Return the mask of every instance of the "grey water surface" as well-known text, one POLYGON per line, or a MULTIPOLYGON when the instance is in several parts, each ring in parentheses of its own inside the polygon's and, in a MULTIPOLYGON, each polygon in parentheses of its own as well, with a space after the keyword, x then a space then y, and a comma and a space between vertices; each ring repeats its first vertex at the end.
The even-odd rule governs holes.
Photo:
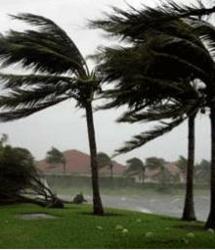
MULTIPOLYGON (((173 195, 152 193, 151 195, 143 196, 137 195, 133 196, 127 195, 102 195, 102 200, 105 207, 125 209, 136 211, 153 214, 166 215, 174 217, 181 217, 183 209, 184 199, 184 195, 173 195)), ((196 215, 198 220, 202 221, 206 221, 208 215, 209 209, 209 196, 204 195, 200 194, 196 194, 194 199, 195 205, 195 209, 196 215)), ((90 204, 92 200, 92 195, 86 195, 85 197, 90 204)), ((61 195, 62 198, 66 199, 71 200, 72 197, 67 195, 61 195)))

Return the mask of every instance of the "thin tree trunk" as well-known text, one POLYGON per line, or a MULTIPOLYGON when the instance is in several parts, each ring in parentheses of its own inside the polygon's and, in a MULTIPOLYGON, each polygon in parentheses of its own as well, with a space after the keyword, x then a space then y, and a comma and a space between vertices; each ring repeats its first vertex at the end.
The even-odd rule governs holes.
POLYGON ((182 218, 182 220, 191 221, 196 220, 194 207, 193 192, 193 179, 195 150, 195 119, 196 115, 193 115, 189 117, 188 122, 188 160, 187 164, 186 183, 186 190, 184 208, 182 218))
POLYGON ((215 105, 213 104, 212 104, 210 117, 211 121, 211 170, 210 183, 211 189, 210 187, 211 192, 210 201, 210 209, 209 214, 205 227, 215 229, 215 105))
POLYGON ((88 133, 89 143, 91 158, 91 168, 92 180, 93 200, 93 213, 96 215, 103 215, 104 213, 101 198, 100 199, 99 184, 98 171, 97 154, 96 143, 94 125, 92 107, 91 102, 86 105, 86 113, 87 123, 88 133))

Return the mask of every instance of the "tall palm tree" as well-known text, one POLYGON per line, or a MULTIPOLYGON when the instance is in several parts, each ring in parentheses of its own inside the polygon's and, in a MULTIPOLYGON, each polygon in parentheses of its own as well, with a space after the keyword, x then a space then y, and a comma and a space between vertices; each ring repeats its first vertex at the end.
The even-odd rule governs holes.
MULTIPOLYGON (((169 98, 174 96, 169 95, 167 86, 172 80, 172 86, 177 87, 174 82, 181 78, 189 82, 195 79, 200 79, 205 82, 212 84, 210 77, 207 77, 208 71, 213 72, 214 64, 209 52, 205 47, 196 31, 199 30, 199 26, 195 30, 195 34, 193 34, 194 29, 190 22, 199 21, 201 20, 191 18, 188 23, 184 20, 178 18, 191 16, 213 13, 215 8, 207 9, 201 9, 185 7, 181 7, 174 4, 157 9, 135 10, 133 7, 130 12, 123 11, 115 8, 115 15, 109 15, 107 20, 95 21, 93 25, 103 29, 113 35, 119 36, 135 45, 136 51, 142 43, 145 47, 142 56, 137 57, 135 62, 130 52, 130 60, 125 60, 123 65, 120 55, 120 49, 106 49, 103 53, 103 57, 106 61, 100 66, 105 73, 107 81, 117 80, 118 95, 115 90, 110 93, 115 101, 110 102, 106 107, 115 107, 128 103, 131 107, 135 102, 136 107, 141 104, 143 108, 154 102, 146 100, 148 95, 154 101, 164 92, 164 98, 169 98), (142 76, 142 89, 146 91, 144 94, 137 88, 142 76), (139 82, 134 78, 128 76, 132 74, 138 76, 139 82), (113 70, 111 65, 115 59, 115 67, 113 70), (149 91, 148 89, 156 87, 156 91, 149 91), (162 82, 155 78, 162 78, 162 82), (133 96, 129 100, 129 93, 133 96), (134 90, 130 89, 135 85, 134 90), (180 52, 185 50, 185 54, 180 52), (205 65, 201 64, 204 60, 205 65), (156 64, 161 67, 155 66, 156 64), (122 93, 123 89, 124 95, 122 93)), ((191 108, 192 112, 183 114, 189 114, 189 145, 188 150, 189 159, 187 181, 187 190, 192 190, 192 179, 194 152, 194 122, 196 113, 199 107, 193 103, 191 108)), ((147 141, 156 137, 170 130, 183 121, 182 114, 180 118, 167 125, 154 130, 150 133, 146 133, 137 136, 126 145, 129 151, 137 146, 143 145, 147 141)), ((191 204, 192 191, 188 197, 186 194, 185 207, 184 212, 186 209, 186 204, 191 204)), ((121 49, 125 56, 125 52, 132 49, 121 49)), ((186 213, 182 216, 186 218, 186 213)), ((125 148, 119 151, 125 151, 125 148)))
POLYGON ((183 88, 175 97, 174 103, 168 104, 161 104, 159 108, 159 106, 154 107, 140 113, 130 112, 125 113, 118 121, 123 122, 136 123, 134 122, 154 121, 159 120, 161 122, 168 118, 175 118, 179 117, 179 122, 173 123, 175 125, 171 126, 167 125, 156 128, 153 130, 144 132, 125 144, 125 146, 117 150, 118 153, 125 153, 130 151, 140 146, 142 146, 154 139, 155 139, 169 132, 173 129, 178 126, 186 119, 188 120, 188 156, 186 176, 186 187, 184 207, 183 212, 182 219, 191 221, 196 219, 194 210, 193 191, 194 160, 195 148, 195 119, 198 112, 201 111, 204 106, 205 100, 199 92, 198 88, 194 85, 188 85, 183 86, 183 88))
POLYGON ((12 74, 0 74, 2 86, 5 88, 6 94, 0 97, 0 106, 3 109, 0 114, 0 120, 4 122, 23 118, 37 112, 53 106, 68 99, 76 99, 78 108, 83 108, 86 113, 86 117, 91 157, 92 187, 93 191, 93 213, 99 215, 103 215, 103 209, 99 190, 98 177, 97 154, 94 124, 93 117, 92 102, 95 94, 99 89, 99 79, 94 71, 90 72, 86 62, 81 53, 71 38, 59 26, 49 19, 41 16, 30 14, 20 14, 12 18, 23 21, 33 26, 39 27, 39 30, 32 29, 21 32, 15 31, 11 31, 5 35, 1 35, 0 40, 0 58, 3 66, 8 66, 18 63, 22 65, 23 69, 31 69, 33 73, 20 75, 12 74))
MULTIPOLYGON (((189 129, 188 151, 189 165, 188 163, 186 196, 184 210, 182 218, 185 220, 194 220, 195 218, 193 199, 193 178, 194 156, 194 123, 197 112, 204 104, 204 99, 198 89, 188 81, 180 83, 173 82, 162 79, 154 79, 154 81, 148 82, 146 81, 150 78, 143 75, 141 75, 145 68, 150 66, 150 61, 143 57, 140 62, 140 54, 137 54, 137 59, 130 52, 126 54, 127 50, 124 50, 123 56, 118 56, 119 51, 115 50, 111 51, 111 57, 109 49, 107 51, 107 59, 106 64, 103 64, 101 69, 109 76, 112 77, 114 72, 117 77, 117 69, 120 78, 124 77, 124 85, 120 85, 120 90, 115 88, 113 91, 107 91, 107 97, 111 96, 114 100, 106 105, 104 108, 113 107, 127 103, 132 107, 131 111, 125 113, 118 121, 133 123, 143 121, 152 121, 161 120, 162 124, 167 119, 172 119, 172 122, 163 124, 159 127, 136 136, 132 140, 127 142, 125 146, 116 151, 119 153, 125 153, 143 145, 152 140, 170 131, 181 124, 186 119, 188 119, 189 129), (140 85, 140 89, 128 89, 131 85, 130 81, 135 86, 140 85), (133 77, 138 74, 139 82, 137 82, 133 77), (130 67, 136 62, 136 66, 134 70, 130 67), (126 88, 127 88, 124 93, 119 91, 126 88), (126 74, 130 74, 133 76, 123 76, 126 74), (139 106, 133 108, 134 104, 139 106), (151 106, 146 110, 147 105, 151 106), (157 96, 154 85, 156 86, 157 96), (159 100, 158 104, 152 104, 157 102, 159 100), (142 105, 140 102, 146 102, 142 105), (123 67, 122 71, 119 67, 123 67), (128 70, 124 70, 126 66, 128 70), (152 89, 149 91, 149 86, 152 89), (108 61, 110 57, 111 63, 109 61, 108 61), (144 61, 145 65, 141 62, 144 61), (119 93, 116 95, 117 90, 119 93), (111 65, 113 65, 113 70, 111 65)), ((164 69, 159 63, 155 68, 155 63, 152 59, 154 70, 153 68, 154 76, 152 77, 160 77, 164 69)), ((163 50, 168 48, 162 47, 163 50)))

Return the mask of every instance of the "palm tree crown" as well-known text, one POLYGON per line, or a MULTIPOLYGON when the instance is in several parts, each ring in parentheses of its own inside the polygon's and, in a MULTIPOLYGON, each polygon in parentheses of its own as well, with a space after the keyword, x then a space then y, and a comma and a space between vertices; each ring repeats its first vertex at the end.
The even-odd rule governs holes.
POLYGON ((23 32, 11 31, 5 36, 1 36, 0 41, 0 53, 2 65, 6 66, 17 63, 21 63, 24 68, 33 70, 32 74, 17 75, 5 74, 1 74, 0 77, 4 83, 4 87, 7 91, 5 95, 0 98, 0 105, 5 111, 0 113, 0 120, 5 121, 22 118, 71 98, 76 99, 79 106, 84 107, 88 101, 92 101, 94 91, 98 86, 99 83, 94 72, 90 73, 89 72, 86 62, 77 47, 64 31, 52 21, 43 17, 30 14, 22 14, 17 16, 13 16, 13 18, 24 21, 32 25, 39 27, 39 31, 29 30, 23 32))

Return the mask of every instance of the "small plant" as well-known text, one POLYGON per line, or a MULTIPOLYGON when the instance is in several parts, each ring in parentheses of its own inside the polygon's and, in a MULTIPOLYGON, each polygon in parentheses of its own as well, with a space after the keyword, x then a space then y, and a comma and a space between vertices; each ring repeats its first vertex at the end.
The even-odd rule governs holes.
POLYGON ((145 235, 146 238, 149 238, 153 236, 153 233, 151 232, 147 232, 145 235))
POLYGON ((191 232, 189 234, 188 232, 186 236, 189 238, 194 238, 195 236, 195 234, 191 232))
POLYGON ((214 234, 214 229, 210 228, 209 227, 208 232, 214 234))
POLYGON ((128 233, 128 229, 124 228, 122 231, 122 234, 127 234, 128 233))
POLYGON ((116 225, 115 229, 118 230, 123 230, 124 229, 122 225, 116 225))
POLYGON ((186 245, 189 244, 189 240, 185 238, 182 239, 182 240, 186 245))
POLYGON ((100 226, 95 227, 99 230, 103 230, 103 228, 104 227, 100 226))

